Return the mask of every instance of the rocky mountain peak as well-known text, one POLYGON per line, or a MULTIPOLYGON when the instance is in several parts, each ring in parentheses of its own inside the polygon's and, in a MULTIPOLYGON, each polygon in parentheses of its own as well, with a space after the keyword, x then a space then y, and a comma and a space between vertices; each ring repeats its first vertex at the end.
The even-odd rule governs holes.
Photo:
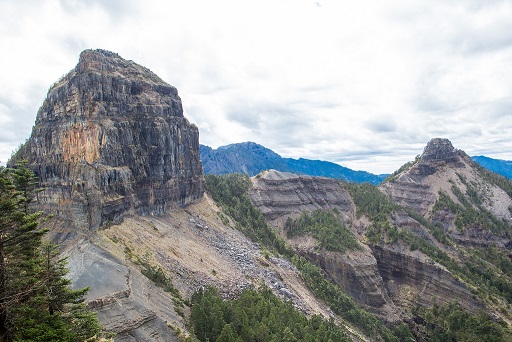
POLYGON ((421 156, 421 160, 424 162, 432 161, 443 160, 449 159, 457 156, 457 151, 453 146, 450 140, 443 138, 432 138, 427 144, 421 156))
POLYGON ((174 89, 177 95, 176 89, 166 83, 149 69, 130 60, 125 60, 116 53, 100 49, 90 50, 85 50, 80 54, 79 61, 75 69, 75 72, 80 73, 99 73, 105 76, 120 77, 133 80, 143 81, 147 83, 159 84, 174 89))
POLYGON ((148 116, 172 116, 183 117, 182 105, 176 88, 166 83, 150 70, 132 61, 121 58, 118 54, 104 50, 85 50, 80 55, 79 62, 76 67, 51 86, 45 101, 39 111, 36 120, 54 120, 60 116, 91 117, 100 117, 109 116, 113 117, 148 116), (69 103, 69 108, 60 106, 64 103, 69 103))
POLYGON ((59 216, 71 226, 94 229, 107 222, 118 222, 126 213, 157 214, 165 212, 168 208, 189 203, 203 195, 203 174, 199 151, 198 129, 183 116, 182 104, 176 88, 166 83, 148 69, 115 53, 103 50, 86 50, 81 53, 77 66, 53 85, 38 113, 31 137, 20 151, 20 156, 28 159, 46 190, 40 202, 41 209, 50 212, 60 212, 59 216))

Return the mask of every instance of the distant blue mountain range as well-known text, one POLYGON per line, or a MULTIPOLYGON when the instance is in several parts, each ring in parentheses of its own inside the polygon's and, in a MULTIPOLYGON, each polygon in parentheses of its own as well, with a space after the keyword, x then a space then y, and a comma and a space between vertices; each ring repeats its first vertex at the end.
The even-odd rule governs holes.
POLYGON ((245 173, 251 176, 256 175, 264 170, 273 169, 284 172, 341 179, 352 182, 368 182, 374 184, 378 184, 388 175, 377 175, 364 171, 356 171, 331 162, 317 160, 284 158, 271 150, 254 142, 244 142, 220 147, 216 149, 200 144, 200 152, 205 174, 245 173))
POLYGON ((484 167, 492 171, 508 178, 512 180, 512 161, 503 160, 490 158, 483 156, 473 156, 472 160, 484 167))
MULTIPOLYGON (((245 142, 220 147, 216 149, 204 145, 200 145, 200 152, 205 174, 245 173, 251 176, 256 175, 262 171, 270 169, 298 174, 304 174, 314 176, 320 176, 341 179, 352 182, 368 182, 377 185, 388 175, 377 175, 364 171, 356 171, 331 162, 318 160, 284 158, 271 150, 263 146, 253 142, 245 142)), ((484 167, 507 178, 512 179, 512 161, 500 160, 482 156, 476 156, 471 159, 484 167)))

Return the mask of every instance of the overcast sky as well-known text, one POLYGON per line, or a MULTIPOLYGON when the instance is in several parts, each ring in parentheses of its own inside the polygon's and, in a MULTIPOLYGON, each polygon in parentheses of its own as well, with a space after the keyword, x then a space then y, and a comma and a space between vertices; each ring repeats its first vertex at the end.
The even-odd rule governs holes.
POLYGON ((28 138, 38 110, 50 85, 76 65, 80 51, 89 48, 104 48, 146 66, 179 90, 187 118, 200 128, 200 143, 214 147, 245 141, 260 143, 285 157, 329 160, 354 169, 389 174, 420 153, 431 138, 444 137, 469 154, 512 160, 512 1, 476 0, 457 1, 447 0, 346 1, 340 0, 184 0, 178 1, 80 0, 0 0, 0 161, 5 164, 13 149, 28 138))

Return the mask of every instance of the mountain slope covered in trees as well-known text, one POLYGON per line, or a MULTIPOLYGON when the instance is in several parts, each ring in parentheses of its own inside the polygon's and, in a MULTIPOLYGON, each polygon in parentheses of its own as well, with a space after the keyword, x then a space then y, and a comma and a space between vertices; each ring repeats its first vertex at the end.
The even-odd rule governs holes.
MULTIPOLYGON (((418 262, 424 258, 443 265, 475 289, 482 287, 483 292, 474 292, 477 305, 483 310, 498 310, 502 318, 497 319, 488 313, 473 311, 456 302, 458 298, 456 294, 451 299, 438 297, 437 301, 411 304, 400 303, 397 297, 392 298, 396 305, 402 307, 404 316, 398 322, 382 324, 382 320, 366 311, 372 307, 355 303, 337 283, 329 264, 320 261, 319 256, 335 253, 353 258, 357 253, 357 245, 341 251, 335 246, 326 245, 322 242, 330 233, 330 217, 341 217, 339 211, 313 212, 312 216, 303 213, 297 220, 289 218, 283 228, 287 233, 287 237, 266 238, 267 234, 250 234, 255 241, 260 243, 271 251, 292 256, 293 263, 300 271, 306 285, 340 317, 372 340, 403 341, 413 338, 420 341, 433 340, 444 340, 473 341, 477 339, 505 341, 512 337, 510 326, 504 321, 510 319, 507 313, 510 306, 507 299, 512 290, 507 287, 506 282, 510 281, 508 269, 510 262, 503 250, 495 249, 493 256, 482 254, 476 249, 468 248, 466 264, 459 266, 455 255, 448 254, 443 250, 453 248, 455 242, 443 232, 436 233, 436 228, 427 220, 394 203, 377 188, 369 184, 345 184, 356 204, 359 216, 364 216, 371 221, 362 236, 352 230, 355 226, 351 225, 350 234, 356 235, 362 246, 379 249, 407 248, 412 251, 411 255, 422 256, 418 262), (479 260, 484 263, 492 260, 502 264, 504 274, 498 269, 488 268, 485 274, 470 266, 479 260), (293 241, 297 235, 308 236, 313 232, 317 243, 313 244, 316 253, 293 241), (407 227, 397 223, 395 216, 406 217, 417 225, 423 226, 422 230, 414 232, 407 227), (493 282, 499 287, 491 293, 498 306, 489 301, 486 285, 493 282), (432 241, 425 240, 425 234, 436 236, 432 241), (400 323, 404 318, 407 324, 400 323), (274 241, 283 241, 276 245, 274 241)), ((254 211, 243 189, 249 190, 251 186, 246 175, 227 175, 221 176, 209 175, 207 179, 207 189, 227 214, 237 222, 244 222, 239 228, 259 226, 258 231, 272 231, 278 227, 265 227, 261 220, 261 213, 254 211)), ((414 294, 414 288, 402 279, 411 275, 402 275, 394 280, 395 285, 407 287, 414 294)), ((427 290, 418 278, 412 281, 419 290, 427 290)), ((414 273, 418 272, 412 264, 406 272, 414 273)), ((347 277, 356 276, 348 270, 347 277)))

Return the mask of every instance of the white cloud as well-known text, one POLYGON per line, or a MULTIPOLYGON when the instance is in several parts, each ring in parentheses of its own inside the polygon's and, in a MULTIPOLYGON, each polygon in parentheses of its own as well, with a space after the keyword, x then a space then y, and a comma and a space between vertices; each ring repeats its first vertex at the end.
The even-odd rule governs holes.
POLYGON ((252 140, 272 149, 286 157, 301 157, 330 160, 352 168, 380 172, 390 172, 420 153, 428 139, 439 136, 451 139, 455 146, 471 153, 512 159, 511 126, 512 50, 511 25, 512 5, 509 1, 481 1, 461 2, 400 0, 380 2, 366 0, 348 3, 331 0, 320 1, 320 7, 310 0, 210 1, 202 0, 148 1, 102 1, 45 0, 41 1, 0 1, 0 81, 2 88, 0 95, 0 162, 8 159, 7 149, 18 144, 27 138, 39 107, 49 86, 76 64, 80 51, 86 48, 105 48, 148 67, 179 90, 187 117, 199 126, 201 143, 213 146, 252 140))

